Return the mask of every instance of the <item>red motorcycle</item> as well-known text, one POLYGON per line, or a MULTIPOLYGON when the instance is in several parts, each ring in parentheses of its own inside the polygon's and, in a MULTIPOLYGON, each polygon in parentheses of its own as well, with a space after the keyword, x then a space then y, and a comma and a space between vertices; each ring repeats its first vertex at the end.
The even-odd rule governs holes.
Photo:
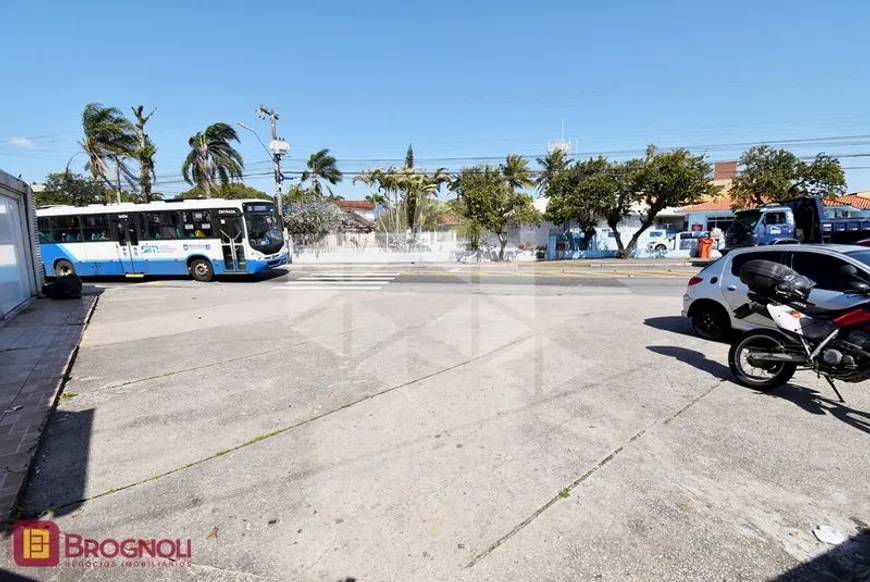
POLYGON ((810 370, 826 379, 839 398, 843 400, 833 381, 859 382, 870 378, 870 282, 863 280, 854 266, 845 265, 838 274, 849 282, 850 290, 846 292, 853 300, 844 309, 828 310, 817 308, 807 300, 815 282, 781 264, 763 260, 754 260, 746 263, 740 270, 741 281, 749 287, 749 302, 735 310, 735 316, 741 320, 753 313, 772 319, 777 329, 756 329, 743 333, 732 343, 728 357, 730 370, 739 383, 760 390, 771 390, 789 381, 797 369, 810 370))

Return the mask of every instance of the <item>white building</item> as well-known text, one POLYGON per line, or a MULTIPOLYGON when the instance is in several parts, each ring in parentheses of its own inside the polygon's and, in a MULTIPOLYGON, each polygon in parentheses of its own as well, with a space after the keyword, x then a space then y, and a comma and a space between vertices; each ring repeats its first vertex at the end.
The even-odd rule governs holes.
POLYGON ((31 297, 38 294, 44 281, 38 243, 33 193, 28 184, 0 170, 0 319, 4 318, 16 307, 31 297))

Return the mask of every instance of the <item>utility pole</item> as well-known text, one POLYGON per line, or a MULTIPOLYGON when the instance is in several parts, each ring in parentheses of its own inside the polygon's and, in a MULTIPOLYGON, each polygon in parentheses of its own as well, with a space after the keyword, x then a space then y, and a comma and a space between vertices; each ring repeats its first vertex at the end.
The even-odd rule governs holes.
POLYGON ((274 174, 276 203, 283 223, 282 177, 281 173, 280 164, 281 158, 289 152, 289 146, 283 139, 279 139, 277 133, 277 120, 280 118, 274 110, 260 105, 257 110, 257 114, 260 119, 269 119, 271 128, 271 135, 270 150, 272 154, 274 174))

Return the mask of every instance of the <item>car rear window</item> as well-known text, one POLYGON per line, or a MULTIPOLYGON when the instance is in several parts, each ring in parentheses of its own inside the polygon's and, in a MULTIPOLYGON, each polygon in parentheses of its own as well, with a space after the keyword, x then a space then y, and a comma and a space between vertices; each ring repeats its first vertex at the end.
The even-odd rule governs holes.
POLYGON ((739 276, 740 269, 748 262, 752 260, 767 260, 784 264, 784 253, 780 251, 761 251, 759 252, 750 252, 735 254, 732 259, 731 266, 731 273, 736 276, 739 276))

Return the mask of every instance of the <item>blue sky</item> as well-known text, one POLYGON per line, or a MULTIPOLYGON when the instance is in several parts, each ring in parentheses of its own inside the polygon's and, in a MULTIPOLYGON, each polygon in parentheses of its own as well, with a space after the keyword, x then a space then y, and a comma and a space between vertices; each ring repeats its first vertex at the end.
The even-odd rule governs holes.
MULTIPOLYGON (((746 142, 844 137, 791 147, 799 155, 827 153, 856 156, 841 159, 847 170, 850 191, 870 190, 870 149, 869 4, 865 1, 605 2, 547 1, 537 3, 486 0, 426 2, 318 2, 198 0, 146 2, 44 0, 40 3, 4 2, 0 6, 3 89, 0 93, 0 168, 30 181, 41 181, 46 172, 62 170, 78 148, 81 109, 92 100, 119 107, 129 115, 131 104, 158 108, 147 129, 158 147, 156 190, 172 194, 185 190, 179 175, 189 136, 215 121, 244 122, 268 138, 268 125, 253 114, 260 103, 280 113, 279 132, 292 146, 284 168, 297 171, 311 152, 328 146, 348 172, 401 159, 409 142, 414 144, 419 166, 455 168, 512 153, 539 155, 564 131, 582 152, 640 152, 646 144, 708 146, 711 160, 736 159, 746 142)), ((252 135, 239 129, 250 185, 273 191, 266 155, 252 135)), ((337 188, 347 198, 362 197, 366 191, 347 182, 337 188)), ((83 155, 72 166, 81 171, 83 155)))

